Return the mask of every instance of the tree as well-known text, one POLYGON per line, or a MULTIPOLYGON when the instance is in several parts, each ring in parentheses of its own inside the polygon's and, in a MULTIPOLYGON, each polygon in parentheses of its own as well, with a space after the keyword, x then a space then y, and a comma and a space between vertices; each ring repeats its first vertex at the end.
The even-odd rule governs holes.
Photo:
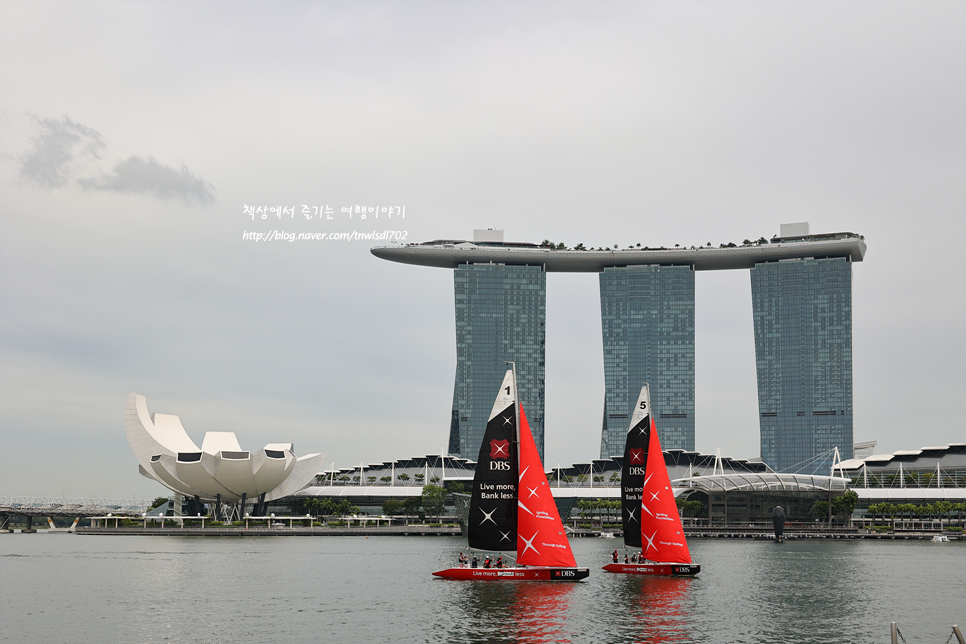
POLYGON ((851 516, 854 511, 858 498, 858 494, 853 490, 849 490, 844 495, 834 498, 832 505, 833 513, 837 515, 842 514, 848 517, 849 524, 851 524, 851 516))
POLYGON ((421 499, 421 504, 429 514, 434 515, 438 518, 441 515, 447 493, 444 488, 433 484, 428 484, 423 487, 421 499))
POLYGON ((150 509, 149 511, 157 508, 168 503, 169 499, 166 497, 159 496, 154 499, 151 503, 150 509))
POLYGON ((388 475, 380 478, 380 481, 387 485, 392 482, 392 477, 388 475))
POLYGON ((400 514, 404 508, 404 502, 397 499, 387 499, 382 506, 383 514, 390 516, 394 516, 400 514))
POLYGON ((418 496, 408 497, 404 502, 404 508, 407 515, 414 515, 418 512, 421 505, 422 498, 418 496))
POLYGON ((583 243, 582 242, 577 244, 574 248, 574 250, 583 251, 583 250, 587 250, 583 243))
POLYGON ((830 506, 828 501, 821 500, 815 502, 812 509, 812 513, 823 522, 828 519, 830 506))
POLYGON ((410 476, 406 473, 402 473, 397 476, 397 479, 405 483, 405 482, 410 480, 410 476))

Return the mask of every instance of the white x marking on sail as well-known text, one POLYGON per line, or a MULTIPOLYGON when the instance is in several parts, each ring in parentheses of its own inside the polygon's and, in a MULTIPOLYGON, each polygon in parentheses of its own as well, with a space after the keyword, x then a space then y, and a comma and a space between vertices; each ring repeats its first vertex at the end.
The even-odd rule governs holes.
POLYGON ((649 537, 645 534, 643 535, 646 540, 647 540, 648 544, 648 548, 654 548, 656 551, 657 549, 655 545, 654 547, 653 540, 656 536, 656 532, 655 530, 654 534, 649 537))
POLYGON ((508 453, 504 452, 504 449, 505 445, 498 443, 497 443, 493 446, 496 451, 497 454, 502 453, 506 456, 508 456, 508 453))
POLYGON ((511 424, 512 422, 512 417, 505 417, 504 420, 504 424, 511 424))
POLYGON ((524 551, 520 553, 520 557, 529 549, 533 549, 535 553, 540 554, 537 550, 533 547, 532 542, 537 536, 538 532, 535 532, 533 536, 528 540, 520 534, 520 538, 524 541, 525 545, 524 551))
POLYGON ((495 508, 488 513, 484 510, 480 508, 484 515, 484 519, 480 523, 481 526, 487 520, 489 520, 495 524, 493 525, 497 525, 494 519, 492 519, 492 514, 495 512, 496 508, 495 508))
POLYGON ((630 508, 632 509, 628 509, 629 519, 627 520, 633 521, 637 521, 637 519, 635 516, 636 508, 630 508))
POLYGON ((653 492, 651 493, 652 497, 652 500, 656 501, 658 498, 658 496, 659 492, 653 492))
POLYGON ((504 540, 510 540, 510 534, 509 532, 503 533, 501 530, 500 532, 502 536, 501 541, 504 540))
POLYGON ((530 497, 537 496, 539 497, 537 490, 539 488, 531 488, 527 487, 528 492, 529 490, 530 496, 529 495, 528 500, 530 497))

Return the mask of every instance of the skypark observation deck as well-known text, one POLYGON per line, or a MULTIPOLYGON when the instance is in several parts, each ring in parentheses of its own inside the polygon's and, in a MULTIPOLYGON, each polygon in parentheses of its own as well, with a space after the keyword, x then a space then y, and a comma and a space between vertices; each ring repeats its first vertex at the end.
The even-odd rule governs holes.
POLYGON ((676 266, 691 266, 695 271, 715 270, 752 269, 758 263, 797 259, 847 258, 853 262, 862 261, 867 249, 863 237, 852 233, 835 233, 795 238, 774 238, 768 243, 715 248, 711 247, 602 250, 561 250, 524 243, 477 243, 460 240, 436 240, 419 244, 375 247, 370 250, 373 255, 382 259, 407 264, 454 269, 463 264, 489 264, 541 266, 547 272, 602 272, 605 268, 641 265, 676 266))

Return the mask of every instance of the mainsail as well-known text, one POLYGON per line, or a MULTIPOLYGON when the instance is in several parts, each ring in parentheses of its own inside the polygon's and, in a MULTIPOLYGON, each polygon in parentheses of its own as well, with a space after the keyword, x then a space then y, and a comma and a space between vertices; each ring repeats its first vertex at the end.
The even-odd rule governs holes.
POLYGON ((645 478, 642 495, 641 519, 642 548, 644 557, 652 561, 671 563, 688 563, 692 562, 667 470, 658 435, 652 415, 645 478))
POLYGON ((507 371, 489 418, 480 451, 473 483, 471 503, 468 519, 468 541, 471 548, 493 551, 514 551, 517 546, 517 492, 518 472, 517 443, 516 386, 512 371, 507 371))
POLYGON ((622 522, 624 541, 628 547, 641 547, 641 514, 642 492, 645 480, 645 471, 648 453, 648 444, 651 426, 651 414, 649 396, 649 388, 646 384, 641 390, 637 403, 632 414, 630 426, 626 439, 621 475, 622 522))
POLYGON ((520 462, 518 512, 517 563, 525 565, 575 567, 576 563, 566 535, 531 432, 521 403, 520 408, 520 462))

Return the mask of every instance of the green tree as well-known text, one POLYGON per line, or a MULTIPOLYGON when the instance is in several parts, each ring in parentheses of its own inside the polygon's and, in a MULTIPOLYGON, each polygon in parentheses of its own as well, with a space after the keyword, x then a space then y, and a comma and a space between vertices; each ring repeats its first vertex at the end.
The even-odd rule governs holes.
POLYGON ((404 483, 410 480, 410 476, 406 473, 402 473, 397 476, 397 480, 404 482, 404 483))
POLYGON ((842 514, 846 517, 851 525, 851 516, 854 512, 855 506, 858 500, 858 495, 854 490, 849 490, 844 494, 834 499, 832 507, 833 513, 837 515, 842 514))
POLYGON ((169 499, 166 497, 159 496, 154 499, 151 503, 149 511, 157 508, 168 503, 169 499))
POLYGON ((392 480, 391 476, 387 475, 387 476, 380 477, 380 481, 385 484, 390 484, 392 480))
POLYGON ((812 508, 812 514, 821 521, 824 522, 828 521, 830 506, 829 501, 821 500, 815 502, 812 508))
POLYGON ((441 515, 447 493, 444 488, 433 484, 428 484, 423 487, 423 491, 421 497, 421 504, 430 515, 434 515, 438 518, 441 515))
POLYGON ((390 516, 394 516, 400 514, 404 509, 404 502, 397 499, 387 499, 382 506, 383 514, 390 516))
POLYGON ((422 498, 419 496, 412 497, 408 497, 404 502, 404 507, 406 514, 411 516, 417 514, 421 506, 422 498))

